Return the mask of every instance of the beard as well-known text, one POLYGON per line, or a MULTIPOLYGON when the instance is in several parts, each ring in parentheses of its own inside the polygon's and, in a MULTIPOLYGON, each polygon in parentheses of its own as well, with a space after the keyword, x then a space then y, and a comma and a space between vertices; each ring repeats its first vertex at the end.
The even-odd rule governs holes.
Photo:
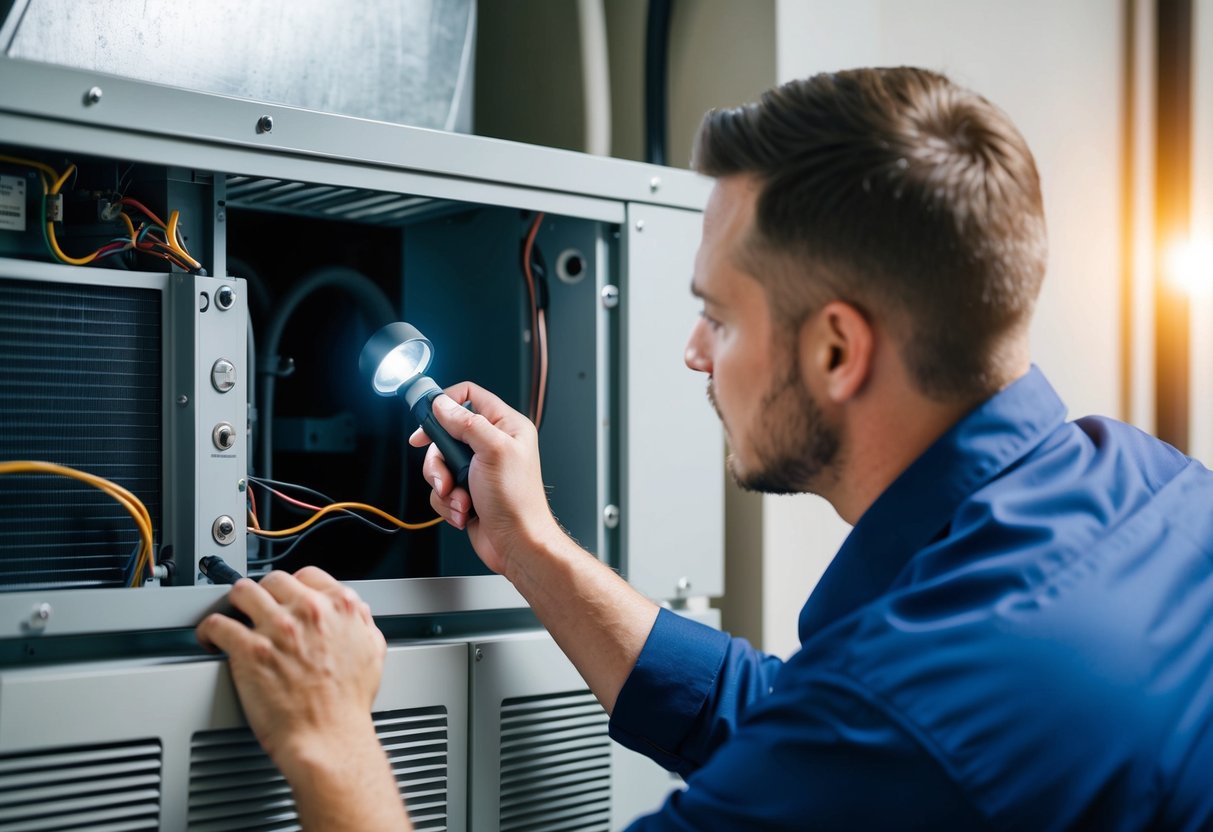
MULTIPOLYGON (((838 431, 827 423, 816 400, 801 382, 797 359, 793 359, 762 399, 757 424, 751 428, 750 445, 757 462, 751 471, 739 471, 733 452, 728 455, 727 466, 730 474, 738 485, 745 490, 771 494, 795 494, 813 490, 836 457, 839 446, 838 431)), ((709 378, 706 394, 723 423, 723 417, 715 397, 713 384, 709 378)))

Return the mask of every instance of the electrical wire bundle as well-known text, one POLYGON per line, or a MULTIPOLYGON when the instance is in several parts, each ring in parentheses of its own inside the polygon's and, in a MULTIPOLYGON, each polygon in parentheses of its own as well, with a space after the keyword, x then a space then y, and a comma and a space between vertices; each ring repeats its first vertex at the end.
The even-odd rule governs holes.
POLYGON ((62 188, 77 171, 76 165, 71 163, 61 175, 48 165, 30 159, 0 155, 0 161, 29 168, 38 172, 42 185, 41 218, 40 224, 48 251, 59 261, 68 265, 84 266, 126 251, 135 251, 165 260, 185 271, 196 273, 201 271, 201 263, 191 256, 186 248, 179 229, 179 211, 172 210, 167 224, 153 212, 137 200, 121 196, 116 204, 133 208, 147 218, 137 229, 129 214, 120 210, 111 219, 120 219, 126 227, 127 235, 115 238, 105 245, 83 256, 71 256, 64 252, 57 239, 55 221, 46 209, 50 201, 61 199, 62 188))
POLYGON ((544 409, 548 371, 547 326, 546 313, 547 302, 546 277, 542 270, 536 279, 536 266, 543 270, 541 257, 535 245, 535 240, 545 214, 539 211, 533 219, 523 244, 522 265, 528 292, 531 322, 532 365, 530 398, 528 414, 538 430, 541 423, 544 409))
POLYGON ((300 485, 275 480, 249 476, 249 483, 264 490, 270 495, 295 508, 313 512, 306 520, 290 528, 278 530, 261 529, 258 521, 254 488, 248 489, 248 505, 249 533, 260 538, 289 541, 291 545, 269 557, 249 560, 249 568, 268 565, 286 558, 305 537, 319 528, 343 520, 356 520, 383 534, 394 534, 402 529, 414 531, 431 527, 442 522, 441 516, 419 523, 406 522, 375 506, 358 502, 338 502, 316 490, 300 485), (291 489, 320 501, 324 505, 316 505, 294 497, 279 489, 291 489), (388 522, 391 526, 385 526, 359 512, 365 512, 388 522))
POLYGON ((38 473, 62 476, 88 484, 109 495, 129 513, 137 526, 140 536, 125 571, 125 584, 131 587, 141 586, 146 578, 159 576, 164 568, 158 568, 155 562, 152 522, 146 506, 129 490, 107 479, 70 467, 43 461, 9 461, 0 463, 0 475, 38 473))

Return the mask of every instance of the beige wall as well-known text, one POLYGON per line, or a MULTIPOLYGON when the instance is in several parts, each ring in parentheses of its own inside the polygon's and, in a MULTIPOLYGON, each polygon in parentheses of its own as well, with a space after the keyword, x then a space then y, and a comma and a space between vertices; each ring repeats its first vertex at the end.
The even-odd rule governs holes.
MULTIPOLYGON (((584 148, 580 54, 575 0, 488 0, 480 3, 476 65, 475 133, 571 149, 584 148)), ((706 109, 747 102, 775 82, 774 0, 677 0, 671 20, 668 73, 669 128, 668 153, 671 166, 687 167, 693 134, 706 109)), ((643 81, 647 0, 605 0, 610 70, 613 156, 636 160, 643 158, 643 81)))

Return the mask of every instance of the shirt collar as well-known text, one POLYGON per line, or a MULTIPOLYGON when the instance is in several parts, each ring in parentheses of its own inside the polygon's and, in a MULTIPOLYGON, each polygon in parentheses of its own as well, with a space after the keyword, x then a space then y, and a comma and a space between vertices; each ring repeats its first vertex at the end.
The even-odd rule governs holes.
POLYGON ((810 596, 800 614, 799 632, 802 643, 834 622, 888 590, 908 561, 944 527, 964 499, 1041 443, 1048 434, 1065 422, 1066 408, 1040 370, 1033 365, 1029 372, 966 415, 914 461, 876 500, 860 518, 810 596))

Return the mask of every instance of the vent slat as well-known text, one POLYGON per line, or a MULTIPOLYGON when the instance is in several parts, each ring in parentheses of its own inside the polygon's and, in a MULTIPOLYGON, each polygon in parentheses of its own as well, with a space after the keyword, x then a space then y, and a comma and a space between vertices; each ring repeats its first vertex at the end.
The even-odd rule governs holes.
POLYGON ((0 754, 0 832, 73 829, 112 830, 156 829, 159 822, 161 783, 161 750, 159 742, 141 740, 133 742, 0 754))
MULTIPOLYGON (((190 795, 188 813, 191 830, 228 830, 233 828, 267 830, 298 829, 297 817, 289 786, 246 728, 197 733, 191 740, 190 795)), ((374 714, 375 731, 386 753, 401 796, 407 800, 410 815, 418 829, 445 829, 448 799, 447 717, 444 706, 374 714)))
POLYGON ((502 832, 554 832, 608 829, 610 820, 611 757, 607 715, 589 691, 576 691, 503 700, 500 713, 499 784, 500 793, 499 825, 502 832))

